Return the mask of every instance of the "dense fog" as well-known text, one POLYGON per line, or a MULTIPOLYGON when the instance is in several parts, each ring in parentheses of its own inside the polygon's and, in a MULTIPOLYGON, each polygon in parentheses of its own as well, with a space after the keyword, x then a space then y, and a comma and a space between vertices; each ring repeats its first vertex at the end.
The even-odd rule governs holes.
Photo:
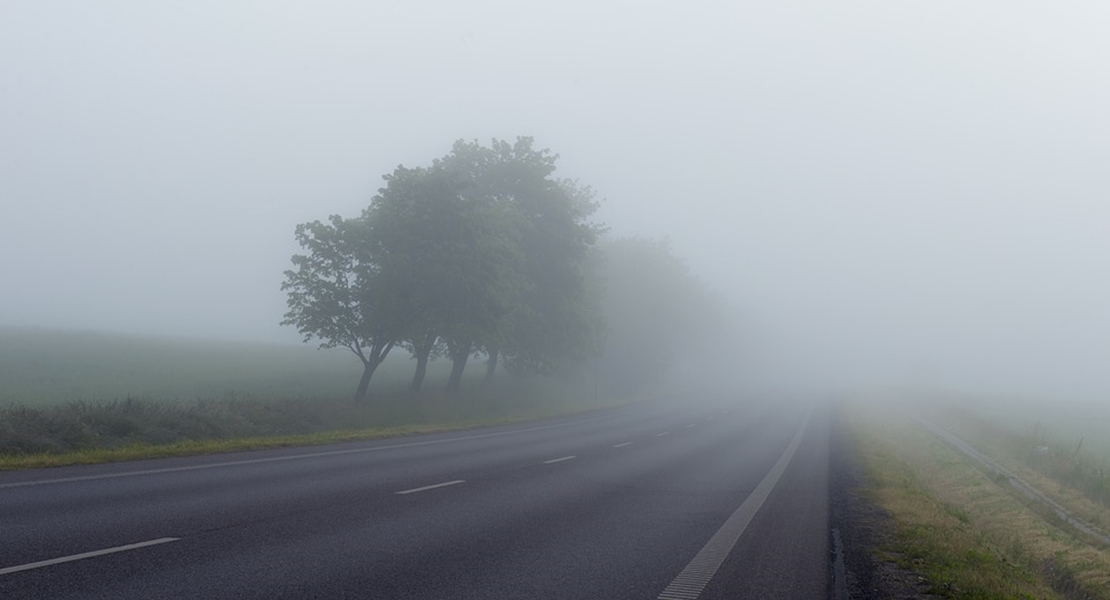
POLYGON ((560 155, 558 173, 596 189, 610 236, 670 237, 672 250, 732 308, 733 343, 722 349, 688 348, 689 355, 762 382, 952 388, 1104 400, 1110 395, 1110 200, 1109 5, 1095 2, 698 2, 694 3, 481 1, 90 3, 13 0, 0 5, 0 324, 298 343, 297 332, 279 326, 287 301, 279 287, 296 247, 294 226, 333 214, 357 216, 396 165, 425 166, 457 141, 528 136, 560 155))

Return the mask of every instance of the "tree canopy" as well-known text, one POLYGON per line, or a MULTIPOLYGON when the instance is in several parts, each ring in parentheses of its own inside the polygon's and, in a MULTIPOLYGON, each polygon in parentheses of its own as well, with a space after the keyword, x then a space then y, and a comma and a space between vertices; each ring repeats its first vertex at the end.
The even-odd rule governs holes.
POLYGON ((380 246, 375 243, 370 215, 348 221, 334 214, 327 223, 315 221, 297 226, 295 234, 298 242, 307 253, 292 256, 294 268, 285 272, 286 279, 282 286, 288 295, 288 310, 282 324, 295 326, 307 342, 317 338, 321 348, 345 347, 357 356, 365 367, 355 395, 356 399, 364 399, 371 376, 399 339, 407 320, 403 300, 395 287, 386 283, 381 275, 380 246))
POLYGON ((285 273, 289 310, 283 323, 296 326, 308 341, 317 337, 323 347, 345 346, 358 356, 366 368, 355 397, 362 399, 375 368, 395 346, 406 347, 418 360, 411 389, 419 391, 429 358, 446 353, 454 364, 447 390, 457 390, 468 358, 475 353, 486 352, 494 369, 501 358, 522 369, 546 369, 556 360, 593 350, 597 303, 588 290, 586 272, 590 251, 601 227, 588 219, 597 208, 590 190, 553 177, 558 157, 549 151, 534 149, 532 138, 520 137, 513 143, 494 140, 490 146, 459 140, 448 154, 427 167, 409 168, 401 166, 383 177, 385 184, 358 218, 345 220, 334 215, 328 224, 313 222, 297 226, 297 239, 306 253, 293 256, 294 269, 285 273))

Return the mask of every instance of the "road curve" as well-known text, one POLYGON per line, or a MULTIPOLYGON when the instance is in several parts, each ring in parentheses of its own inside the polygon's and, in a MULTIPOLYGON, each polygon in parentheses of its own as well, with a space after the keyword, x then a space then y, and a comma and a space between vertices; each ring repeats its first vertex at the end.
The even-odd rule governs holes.
POLYGON ((825 410, 803 404, 719 399, 698 402, 682 399, 525 424, 369 442, 0 474, 0 598, 532 598, 822 598, 828 589, 828 420, 825 410))

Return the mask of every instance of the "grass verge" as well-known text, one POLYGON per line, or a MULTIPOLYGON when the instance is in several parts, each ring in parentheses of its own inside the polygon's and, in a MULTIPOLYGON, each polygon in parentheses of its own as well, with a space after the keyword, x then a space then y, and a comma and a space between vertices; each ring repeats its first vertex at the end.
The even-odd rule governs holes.
POLYGON ((434 392, 416 396, 405 392, 382 395, 363 405, 344 400, 268 400, 252 398, 186 401, 139 399, 71 403, 45 407, 10 406, 0 409, 0 470, 22 469, 120 461, 291 446, 304 446, 454 430, 524 421, 618 406, 636 399, 592 394, 569 382, 534 378, 516 381, 507 380, 491 388, 477 388, 453 397, 434 392))
POLYGON ((1022 431, 1017 431, 1001 426, 988 417, 951 403, 931 405, 927 417, 965 440, 973 440, 976 448, 1023 479, 1064 507, 1072 514, 1103 529, 1110 528, 1110 457, 1083 450, 1083 438, 1067 443, 1047 436, 1044 427, 1036 423, 1022 431))
POLYGON ((890 533, 877 551, 882 559, 919 573, 928 584, 929 592, 943 598, 976 599, 1110 599, 1110 553, 1076 539, 1047 522, 1006 490, 1003 483, 991 479, 966 461, 964 457, 911 422, 906 416, 882 404, 848 404, 845 419, 852 431, 855 454, 863 466, 866 480, 864 494, 890 516, 890 533))
POLYGON ((394 437, 406 435, 452 431, 476 427, 511 423, 525 419, 503 419, 434 425, 420 425, 321 432, 317 433, 220 439, 191 440, 167 444, 134 444, 111 448, 91 448, 57 454, 43 453, 0 455, 0 470, 11 470, 53 467, 194 455, 288 447, 308 446, 394 437))

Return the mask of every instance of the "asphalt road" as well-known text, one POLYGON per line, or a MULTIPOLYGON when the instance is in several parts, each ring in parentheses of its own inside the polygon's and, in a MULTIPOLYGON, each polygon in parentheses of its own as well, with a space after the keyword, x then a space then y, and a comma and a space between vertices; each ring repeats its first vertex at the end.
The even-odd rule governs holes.
POLYGON ((0 474, 0 598, 432 598, 592 598, 824 598, 828 589, 828 418, 824 409, 794 403, 679 400, 519 425, 349 444, 0 474))

